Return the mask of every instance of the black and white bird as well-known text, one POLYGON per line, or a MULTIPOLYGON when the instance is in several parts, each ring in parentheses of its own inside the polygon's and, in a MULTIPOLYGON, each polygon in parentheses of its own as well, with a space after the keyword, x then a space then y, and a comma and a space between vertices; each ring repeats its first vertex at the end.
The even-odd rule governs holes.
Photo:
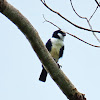
MULTIPOLYGON (((62 32, 64 31, 58 30, 54 32, 51 39, 48 40, 46 44, 46 47, 55 61, 58 62, 59 58, 60 58, 63 56, 64 46, 64 42, 63 44, 64 38, 66 35, 66 33, 62 32)), ((46 81, 47 73, 47 72, 43 66, 42 64, 42 68, 43 67, 41 74, 39 78, 40 81, 45 82, 46 81)))

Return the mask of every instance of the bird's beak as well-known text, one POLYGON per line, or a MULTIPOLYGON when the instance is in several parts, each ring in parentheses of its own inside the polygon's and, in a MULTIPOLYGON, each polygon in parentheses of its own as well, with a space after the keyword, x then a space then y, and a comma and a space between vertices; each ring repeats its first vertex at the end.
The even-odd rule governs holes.
POLYGON ((63 36, 66 36, 66 33, 64 33, 63 36))
POLYGON ((67 33, 63 32, 63 36, 66 36, 66 34, 67 33))
POLYGON ((63 36, 66 36, 66 32, 62 31, 63 32, 63 36))

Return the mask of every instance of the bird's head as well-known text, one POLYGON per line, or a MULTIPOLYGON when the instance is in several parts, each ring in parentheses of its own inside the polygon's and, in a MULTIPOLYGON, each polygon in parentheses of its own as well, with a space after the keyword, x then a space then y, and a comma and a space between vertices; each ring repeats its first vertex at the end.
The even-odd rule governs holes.
POLYGON ((66 36, 66 33, 60 30, 58 30, 54 32, 52 36, 54 38, 55 38, 59 39, 63 41, 65 36, 66 36))

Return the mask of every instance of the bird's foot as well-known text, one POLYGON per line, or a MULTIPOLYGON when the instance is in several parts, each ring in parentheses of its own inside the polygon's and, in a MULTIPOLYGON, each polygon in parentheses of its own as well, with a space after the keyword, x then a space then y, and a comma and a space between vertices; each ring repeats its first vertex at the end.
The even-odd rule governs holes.
POLYGON ((57 62, 58 68, 62 68, 61 64, 60 66, 59 63, 58 64, 57 62))

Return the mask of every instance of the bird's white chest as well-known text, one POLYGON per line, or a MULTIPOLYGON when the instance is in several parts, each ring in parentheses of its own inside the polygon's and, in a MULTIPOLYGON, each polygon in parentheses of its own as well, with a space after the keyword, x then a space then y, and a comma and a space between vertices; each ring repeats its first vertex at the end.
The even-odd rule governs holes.
POLYGON ((63 41, 58 39, 54 39, 52 38, 51 40, 52 44, 52 48, 50 53, 51 53, 52 56, 57 62, 59 58, 59 54, 60 50, 64 44, 63 45, 63 41))

